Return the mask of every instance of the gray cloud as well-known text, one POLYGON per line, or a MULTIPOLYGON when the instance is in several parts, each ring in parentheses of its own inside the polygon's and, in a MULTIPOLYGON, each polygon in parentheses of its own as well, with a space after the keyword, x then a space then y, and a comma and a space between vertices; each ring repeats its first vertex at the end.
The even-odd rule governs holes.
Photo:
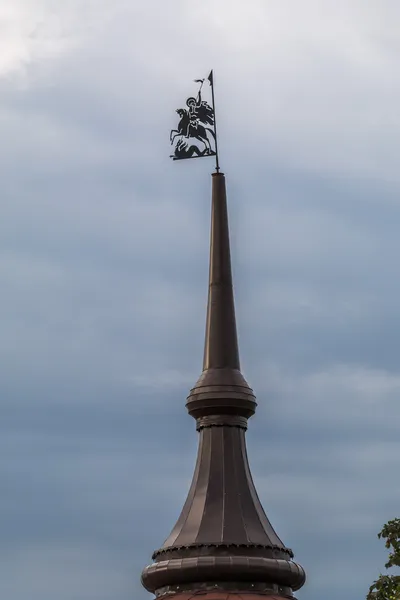
POLYGON ((99 598, 147 597, 137 578, 155 548, 160 545, 177 518, 190 482, 197 448, 194 424, 184 411, 185 395, 200 373, 205 319, 210 186, 207 160, 177 165, 169 162, 168 130, 174 125, 174 110, 190 91, 191 81, 215 67, 221 156, 227 174, 238 318, 243 369, 258 397, 259 409, 248 430, 249 453, 259 493, 276 528, 307 570, 309 583, 299 598, 336 597, 345 590, 361 597, 384 564, 384 552, 375 536, 384 521, 397 515, 399 489, 393 478, 398 456, 399 328, 397 271, 399 206, 397 157, 399 84, 397 76, 399 6, 388 0, 374 6, 364 1, 282 3, 242 2, 163 3, 153 0, 141 5, 122 0, 70 1, 64 6, 49 0, 15 0, 12 6, 0 9, 0 137, 1 244, 0 271, 2 329, 0 341, 0 474, 2 489, 1 591, 10 599, 99 598))

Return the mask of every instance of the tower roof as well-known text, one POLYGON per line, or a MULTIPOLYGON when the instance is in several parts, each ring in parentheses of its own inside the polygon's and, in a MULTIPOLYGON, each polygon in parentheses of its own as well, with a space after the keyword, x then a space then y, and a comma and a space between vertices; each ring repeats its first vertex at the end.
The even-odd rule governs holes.
POLYGON ((231 266, 225 180, 223 173, 214 173, 212 179, 212 205, 209 286, 203 372, 188 396, 186 406, 190 415, 195 418, 200 437, 198 455, 192 483, 179 519, 162 547, 153 554, 154 563, 143 569, 142 584, 158 596, 185 592, 184 600, 188 600, 197 591, 227 592, 224 594, 250 593, 289 596, 305 582, 305 571, 292 560, 294 554, 283 543, 274 530, 263 509, 255 489, 248 462, 245 438, 248 418, 254 414, 257 405, 254 394, 240 371, 231 266))
POLYGON ((219 590, 214 591, 202 592, 184 592, 172 594, 168 594, 163 597, 163 600, 169 600, 173 598, 175 600, 199 600, 198 596, 200 595, 202 600, 282 600, 282 596, 268 594, 266 599, 266 593, 254 592, 226 592, 219 590))

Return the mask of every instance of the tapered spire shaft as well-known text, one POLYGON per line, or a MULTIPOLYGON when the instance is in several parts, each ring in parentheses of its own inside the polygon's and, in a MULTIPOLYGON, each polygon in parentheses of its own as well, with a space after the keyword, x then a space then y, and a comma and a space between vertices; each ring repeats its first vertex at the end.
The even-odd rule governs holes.
POLYGON ((254 414, 256 406, 255 396, 240 371, 240 366, 235 311, 231 263, 225 176, 221 173, 214 173, 212 177, 212 195, 209 282, 208 300, 203 368, 203 372, 188 397, 187 406, 189 413, 196 419, 219 415, 220 419, 229 415, 247 419, 254 414))
POLYGON ((248 418, 254 414, 256 406, 255 396, 240 371, 231 266, 225 179, 223 173, 214 173, 212 180, 212 203, 209 284, 203 371, 187 399, 188 413, 195 418, 200 439, 197 461, 190 490, 178 521, 161 548, 153 554, 154 563, 143 569, 142 584, 158 596, 170 596, 186 590, 194 593, 210 590, 259 592, 274 597, 290 597, 305 581, 304 569, 292 560, 292 551, 285 546, 274 530, 263 509, 257 494, 251 474, 247 456, 245 437, 248 418))
POLYGON ((224 175, 215 173, 212 179, 212 206, 210 252, 209 283, 208 301, 205 342, 203 370, 214 368, 227 368, 240 370, 240 366, 236 324, 231 263, 227 205, 225 179, 224 175))

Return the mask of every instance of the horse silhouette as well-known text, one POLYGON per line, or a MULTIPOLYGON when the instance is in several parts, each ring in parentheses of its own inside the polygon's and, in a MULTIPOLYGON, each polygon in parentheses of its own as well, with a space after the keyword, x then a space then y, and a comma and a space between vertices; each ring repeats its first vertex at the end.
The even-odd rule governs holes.
POLYGON ((179 109, 176 111, 180 117, 180 120, 178 124, 177 129, 171 130, 170 136, 171 146, 177 136, 183 136, 186 138, 194 138, 205 144, 205 150, 209 153, 214 153, 207 135, 207 132, 211 133, 215 141, 215 132, 210 128, 205 127, 198 122, 191 119, 188 111, 184 109, 179 109))

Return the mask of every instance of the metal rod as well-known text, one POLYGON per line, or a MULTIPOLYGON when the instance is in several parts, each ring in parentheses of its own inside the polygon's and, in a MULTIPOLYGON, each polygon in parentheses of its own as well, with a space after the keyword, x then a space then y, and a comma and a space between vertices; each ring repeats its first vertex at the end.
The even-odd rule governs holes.
POLYGON ((214 76, 213 71, 211 71, 212 75, 211 79, 212 99, 214 115, 214 123, 215 139, 215 143, 216 165, 216 171, 218 174, 220 170, 219 163, 218 147, 217 136, 217 127, 215 106, 214 89, 214 76))

